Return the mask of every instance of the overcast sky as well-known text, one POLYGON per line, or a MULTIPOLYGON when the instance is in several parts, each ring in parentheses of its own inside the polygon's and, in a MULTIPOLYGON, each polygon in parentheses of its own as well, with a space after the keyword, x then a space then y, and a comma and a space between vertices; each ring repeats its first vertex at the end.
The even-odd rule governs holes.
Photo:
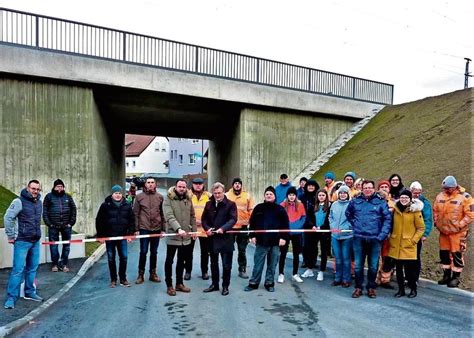
MULTIPOLYGON (((471 0, 402 0, 392 1, 370 0, 340 0, 332 1, 304 0, 298 1, 220 0, 83 0, 77 1, 55 0, 0 0, 0 6, 88 23, 246 54, 393 84, 395 88, 394 103, 401 103, 462 89, 464 84, 465 56, 474 59, 473 35, 474 9, 471 0)), ((470 78, 470 88, 474 80, 470 78)))

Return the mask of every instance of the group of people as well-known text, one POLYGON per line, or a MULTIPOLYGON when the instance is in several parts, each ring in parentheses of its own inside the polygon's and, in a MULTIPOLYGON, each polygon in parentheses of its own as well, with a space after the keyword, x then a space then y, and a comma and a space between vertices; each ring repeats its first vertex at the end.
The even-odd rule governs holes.
MULTIPOLYGON (((191 278, 193 255, 195 241, 199 238, 201 278, 212 282, 203 292, 221 291, 222 296, 228 296, 234 248, 237 243, 239 277, 250 280, 244 290, 249 292, 258 288, 261 282, 265 261, 267 266, 263 285, 268 292, 275 292, 276 267, 280 268, 276 282, 285 283, 284 268, 290 242, 293 253, 292 280, 300 284, 304 278, 313 277, 319 253, 321 257, 316 279, 323 281, 329 255, 335 255, 335 269, 333 286, 350 287, 355 277, 355 288, 351 296, 358 299, 363 293, 365 260, 368 267, 366 288, 369 298, 376 298, 377 284, 390 289, 391 274, 395 268, 398 287, 396 297, 405 296, 405 284, 410 288, 409 298, 417 297, 417 282, 420 274, 422 242, 429 236, 433 223, 440 232, 440 257, 444 274, 438 283, 457 288, 464 263, 464 256, 468 228, 474 217, 474 203, 472 197, 458 184, 453 176, 447 176, 442 183, 442 192, 437 196, 432 209, 429 201, 422 195, 422 185, 416 181, 406 189, 399 174, 377 183, 357 177, 354 172, 346 173, 342 181, 336 181, 334 173, 327 172, 323 188, 313 179, 302 178, 298 188, 293 187, 286 174, 281 175, 279 184, 265 189, 262 203, 256 205, 251 195, 244 190, 241 178, 234 178, 228 192, 220 181, 212 184, 209 192, 204 189, 204 181, 200 178, 193 178, 190 189, 186 180, 179 178, 164 196, 157 192, 157 181, 151 177, 147 178, 142 192, 127 200, 121 186, 114 184, 110 194, 100 206, 96 219, 97 238, 133 235, 152 235, 141 238, 137 278, 135 284, 144 284, 147 259, 149 254, 149 281, 157 283, 162 282, 157 273, 157 253, 160 239, 165 233, 167 249, 164 266, 167 295, 174 296, 179 292, 192 292, 183 282, 191 278), (249 241, 255 245, 253 270, 250 276, 247 272, 246 248, 249 241), (303 255, 304 273, 299 274, 299 254, 303 255), (223 272, 220 284, 219 255, 223 272), (173 265, 177 257, 173 284, 173 265)), ((35 292, 34 280, 39 261, 39 249, 41 214, 49 230, 49 241, 70 239, 72 227, 76 219, 76 208, 73 198, 65 192, 65 184, 59 179, 54 182, 52 190, 41 204, 40 183, 32 179, 5 213, 5 227, 9 242, 14 245, 14 261, 8 284, 5 308, 13 308, 20 293, 20 284, 25 280, 25 299, 40 301, 44 300, 35 292)), ((110 276, 110 287, 130 286, 127 275, 128 240, 105 240, 110 276), (116 258, 117 253, 119 257, 119 267, 117 273, 116 258)), ((69 245, 65 244, 60 257, 57 245, 51 245, 52 271, 67 271, 69 245)))

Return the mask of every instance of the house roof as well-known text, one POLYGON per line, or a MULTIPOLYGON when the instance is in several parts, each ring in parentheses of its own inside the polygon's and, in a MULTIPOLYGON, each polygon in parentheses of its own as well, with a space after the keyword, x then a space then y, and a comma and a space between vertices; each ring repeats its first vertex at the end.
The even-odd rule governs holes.
POLYGON ((126 134, 125 137, 125 149, 126 155, 127 157, 140 156, 140 155, 149 145, 155 138, 155 136, 138 135, 132 134, 126 134))

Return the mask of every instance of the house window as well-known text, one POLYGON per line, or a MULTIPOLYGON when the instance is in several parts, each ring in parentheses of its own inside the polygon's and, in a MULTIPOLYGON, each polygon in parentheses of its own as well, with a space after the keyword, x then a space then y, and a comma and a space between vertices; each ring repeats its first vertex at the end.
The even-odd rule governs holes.
POLYGON ((170 153, 170 160, 173 160, 174 158, 173 154, 174 156, 174 150, 171 150, 170 153))
POLYGON ((179 164, 182 165, 183 163, 183 155, 180 154, 179 157, 179 164))
POLYGON ((185 139, 183 138, 178 138, 178 142, 185 142, 185 139))
POLYGON ((129 167, 129 161, 126 161, 126 167, 129 167))
POLYGON ((132 162, 132 167, 135 167, 136 166, 136 162, 134 159, 132 162))
POLYGON ((154 150, 156 151, 160 151, 160 143, 159 142, 155 142, 155 146, 154 150))
POLYGON ((188 154, 189 159, 189 163, 187 164, 192 165, 196 164, 196 159, 195 154, 188 154))
POLYGON ((162 152, 166 152, 166 143, 161 143, 161 150, 162 152))
POLYGON ((200 140, 198 139, 193 139, 192 142, 192 144, 195 144, 199 143, 200 140))

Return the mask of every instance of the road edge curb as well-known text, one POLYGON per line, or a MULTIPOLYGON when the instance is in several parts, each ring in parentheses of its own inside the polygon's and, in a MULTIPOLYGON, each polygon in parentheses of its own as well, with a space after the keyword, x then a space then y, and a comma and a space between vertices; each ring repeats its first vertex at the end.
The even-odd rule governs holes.
MULTIPOLYGON (((418 279, 422 282, 423 282, 422 286, 430 289, 450 294, 461 296, 466 296, 472 298, 474 298, 474 292, 457 288, 448 288, 447 286, 443 285, 438 285, 437 282, 429 279, 423 278, 418 279)), ((285 259, 293 259, 293 255, 292 251, 287 253, 287 258, 285 259)), ((327 263, 328 267, 330 264, 334 269, 334 262, 328 259, 327 263)), ((317 261, 320 261, 319 257, 317 261)))
POLYGON ((70 280, 55 294, 47 300, 37 308, 33 310, 23 317, 9 323, 1 327, 0 328, 0 337, 4 337, 9 335, 19 330, 19 329, 33 320, 47 309, 57 301, 79 281, 85 274, 103 255, 107 251, 104 243, 97 248, 94 252, 83 264, 75 276, 70 280))

